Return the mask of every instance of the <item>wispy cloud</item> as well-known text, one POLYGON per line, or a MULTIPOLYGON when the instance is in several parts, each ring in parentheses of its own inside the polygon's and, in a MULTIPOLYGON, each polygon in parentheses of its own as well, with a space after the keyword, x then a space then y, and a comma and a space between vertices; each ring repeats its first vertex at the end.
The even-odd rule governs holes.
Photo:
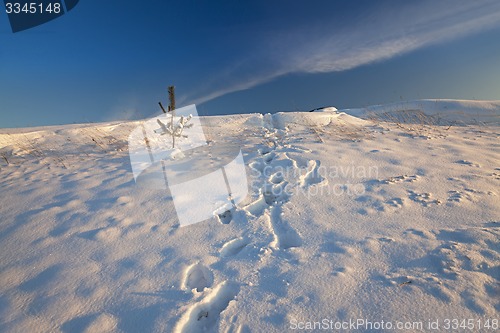
POLYGON ((497 0, 487 1, 457 1, 431 1, 408 5, 403 3, 396 7, 385 6, 369 13, 361 14, 350 22, 340 24, 334 20, 314 23, 307 26, 295 26, 284 33, 266 34, 261 37, 262 44, 256 47, 259 51, 250 55, 245 59, 230 65, 213 75, 211 82, 184 97, 188 101, 199 104, 233 92, 247 89, 269 81, 279 76, 291 73, 321 73, 347 70, 363 65, 384 60, 428 46, 474 34, 500 25, 500 4, 497 0))

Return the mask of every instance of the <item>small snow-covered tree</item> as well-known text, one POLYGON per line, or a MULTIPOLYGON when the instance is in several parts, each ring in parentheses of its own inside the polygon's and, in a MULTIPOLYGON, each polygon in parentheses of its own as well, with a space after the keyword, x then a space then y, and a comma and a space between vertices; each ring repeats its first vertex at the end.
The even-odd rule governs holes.
MULTIPOLYGON (((183 137, 187 138, 188 137, 182 134, 184 128, 192 127, 193 124, 186 125, 192 117, 190 114, 186 119, 182 115, 178 123, 174 124, 175 112, 175 86, 169 86, 168 89, 169 100, 168 113, 172 113, 171 114, 171 121, 167 126, 158 119, 157 121, 161 128, 161 135, 168 134, 172 135, 172 148, 175 148, 175 137, 183 137)), ((160 107, 164 113, 167 113, 161 102, 159 102, 160 107)))
POLYGON ((182 137, 187 138, 188 136, 183 134, 184 128, 191 128, 194 124, 187 124, 192 118, 191 114, 187 117, 181 116, 178 122, 175 121, 173 116, 172 119, 168 124, 164 124, 160 119, 157 119, 157 122, 160 126, 160 131, 161 129, 160 135, 168 134, 172 136, 173 143, 172 148, 175 148, 175 137, 182 137))

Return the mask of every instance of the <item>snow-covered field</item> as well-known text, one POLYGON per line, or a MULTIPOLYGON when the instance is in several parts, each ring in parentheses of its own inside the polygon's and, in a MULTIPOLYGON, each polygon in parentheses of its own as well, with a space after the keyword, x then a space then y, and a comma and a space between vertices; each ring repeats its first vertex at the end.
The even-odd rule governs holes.
POLYGON ((227 159, 225 147, 241 147, 248 175, 249 194, 234 212, 180 228, 170 192, 134 183, 128 152, 127 137, 141 121, 0 130, 0 332, 282 332, 302 328, 332 328, 336 331, 403 331, 402 324, 411 332, 432 331, 428 326, 438 324, 441 331, 497 332, 500 306, 500 140, 500 101, 487 102, 427 100, 340 111, 332 109, 309 113, 252 114, 201 118, 211 151, 211 160, 202 170, 215 170, 227 159))

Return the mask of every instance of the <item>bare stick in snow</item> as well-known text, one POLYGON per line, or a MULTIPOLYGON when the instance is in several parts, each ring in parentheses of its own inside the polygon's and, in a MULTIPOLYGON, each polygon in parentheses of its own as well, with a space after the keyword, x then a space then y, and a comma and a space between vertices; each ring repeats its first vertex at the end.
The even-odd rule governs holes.
POLYGON ((7 158, 3 153, 2 156, 5 160, 8 165, 10 164, 7 158))

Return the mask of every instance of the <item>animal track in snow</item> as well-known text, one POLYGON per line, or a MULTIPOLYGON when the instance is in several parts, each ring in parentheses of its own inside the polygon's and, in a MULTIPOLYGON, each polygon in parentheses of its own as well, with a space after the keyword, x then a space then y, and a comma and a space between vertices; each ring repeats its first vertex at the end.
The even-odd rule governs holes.
POLYGON ((392 184, 402 182, 414 182, 418 180, 419 176, 417 175, 407 176, 409 175, 400 175, 402 176, 390 177, 387 179, 380 181, 380 183, 385 184, 392 184))
POLYGON ((414 191, 410 190, 408 192, 410 200, 415 201, 413 202, 419 203, 423 206, 426 207, 432 204, 438 205, 441 204, 441 201, 437 199, 432 199, 432 194, 430 193, 418 193, 414 191))
POLYGON ((192 265, 186 270, 183 285, 184 289, 193 290, 194 288, 198 292, 202 292, 206 288, 210 287, 213 282, 213 274, 208 268, 198 262, 197 264, 192 265))
POLYGON ((358 213, 365 215, 376 212, 376 211, 381 212, 392 211, 403 208, 405 202, 403 198, 398 198, 384 199, 384 197, 367 195, 363 195, 356 198, 355 201, 362 203, 363 207, 358 210, 358 213))
POLYGON ((402 208, 404 204, 404 202, 402 198, 393 198, 385 201, 385 204, 392 207, 397 208, 402 208))
POLYGON ((459 160, 454 163, 456 163, 469 166, 474 167, 480 168, 479 167, 481 166, 478 164, 470 161, 464 160, 459 160))
POLYGON ((493 179, 500 180, 500 168, 495 168, 493 172, 489 175, 493 177, 495 178, 493 179))
POLYGON ((462 229, 443 229, 431 232, 424 230, 409 229, 402 234, 410 237, 419 236, 424 241, 440 242, 435 248, 420 257, 414 258, 403 265, 399 264, 386 277, 392 285, 414 288, 420 288, 429 294, 447 303, 462 303, 472 311, 482 315, 495 312, 500 304, 492 302, 491 293, 497 294, 498 290, 493 290, 498 278, 498 264, 500 257, 498 250, 498 241, 500 234, 494 223, 487 223, 482 227, 477 227, 462 229))
POLYGON ((459 203, 465 200, 469 201, 473 201, 471 194, 465 192, 454 190, 450 190, 452 191, 448 191, 448 195, 449 195, 447 200, 449 204, 458 203, 459 203))

